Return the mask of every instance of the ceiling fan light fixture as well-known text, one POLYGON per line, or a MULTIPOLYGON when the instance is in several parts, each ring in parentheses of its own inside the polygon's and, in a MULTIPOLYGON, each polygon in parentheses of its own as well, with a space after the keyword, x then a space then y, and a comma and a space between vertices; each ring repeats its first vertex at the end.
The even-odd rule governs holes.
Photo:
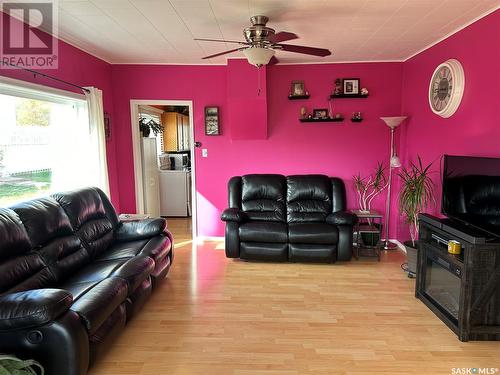
POLYGON ((244 50, 243 51, 249 63, 258 67, 268 64, 275 53, 275 51, 271 49, 260 47, 252 47, 244 50))

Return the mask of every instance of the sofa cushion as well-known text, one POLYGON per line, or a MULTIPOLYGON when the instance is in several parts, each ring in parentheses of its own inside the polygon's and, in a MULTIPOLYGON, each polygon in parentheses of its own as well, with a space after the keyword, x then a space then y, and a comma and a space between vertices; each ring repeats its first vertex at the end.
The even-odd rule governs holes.
POLYGON ((110 277, 96 284, 84 293, 80 295, 78 299, 71 305, 71 310, 75 311, 79 315, 89 334, 93 334, 112 313, 116 308, 126 300, 128 292, 127 284, 125 280, 117 277, 110 277))
POLYGON ((288 226, 289 243, 318 244, 336 244, 338 241, 338 230, 336 226, 324 223, 290 223, 288 226))
POLYGON ((112 274, 113 277, 119 277, 124 279, 127 281, 129 294, 132 294, 143 281, 149 278, 155 267, 155 263, 151 257, 140 255, 125 262, 122 266, 115 270, 112 274))
POLYGON ((73 230, 69 219, 62 207, 52 198, 46 197, 21 203, 11 207, 18 215, 26 229, 33 247, 41 247, 54 238, 67 236, 73 234, 73 230))
POLYGON ((265 243, 245 242, 241 242, 240 255, 240 259, 250 259, 268 261, 286 261, 288 257, 288 243, 265 243))
POLYGON ((32 289, 39 289, 54 286, 56 282, 55 278, 38 254, 34 253, 29 253, 29 254, 17 256, 5 261, 0 264, 0 294, 5 292, 10 293, 24 291, 32 289))
POLYGON ((139 254, 151 257, 155 262, 162 259, 170 253, 171 249, 171 242, 168 236, 162 235, 160 236, 156 236, 148 240, 141 240, 126 242, 116 243, 98 257, 97 260, 109 260, 127 258, 133 257, 139 254))
POLYGON ((337 259, 337 246, 330 244, 308 244, 290 243, 289 246, 289 260, 295 262, 327 262, 334 263, 337 259))
POLYGON ((324 222, 328 214, 332 212, 332 184, 329 176, 319 175, 296 175, 287 177, 287 220, 289 223, 302 222, 324 222))
POLYGON ((287 230, 287 226, 285 223, 273 222, 249 222, 239 226, 239 231, 240 241, 245 242, 257 242, 280 243, 287 243, 288 239, 287 230))
POLYGON ((0 208, 0 261, 26 253, 31 250, 31 244, 26 230, 17 214, 10 209, 4 208, 0 208))
POLYGON ((54 275, 57 281, 62 281, 71 275, 90 261, 90 257, 87 251, 82 245, 81 241, 74 233, 69 219, 62 207, 52 198, 43 198, 21 203, 11 208, 18 214, 26 229, 34 249, 38 253, 54 275))
POLYGON ((89 287, 93 287, 92 284, 109 277, 122 277, 127 283, 131 294, 137 287, 141 283, 150 275, 154 268, 154 261, 150 258, 146 256, 137 256, 132 258, 123 258, 110 260, 94 261, 83 268, 63 284, 63 288, 70 285, 77 284, 84 288, 85 283, 89 283, 89 287))
POLYGON ((63 193, 53 194, 54 199, 62 206, 67 214, 76 233, 86 246, 92 258, 97 256, 108 248, 114 240, 114 231, 116 224, 108 213, 109 209, 104 203, 98 190, 94 188, 87 188, 63 193))
POLYGON ((53 275, 43 261, 40 255, 31 251, 31 245, 28 234, 19 217, 13 210, 0 208, 0 294, 5 293, 10 293, 49 287, 54 285, 56 281, 53 275))
POLYGON ((249 220, 260 221, 269 221, 284 222, 286 217, 285 201, 286 199, 286 180, 284 176, 278 175, 255 174, 242 176, 241 185, 242 192, 241 193, 241 208, 246 214, 249 220))

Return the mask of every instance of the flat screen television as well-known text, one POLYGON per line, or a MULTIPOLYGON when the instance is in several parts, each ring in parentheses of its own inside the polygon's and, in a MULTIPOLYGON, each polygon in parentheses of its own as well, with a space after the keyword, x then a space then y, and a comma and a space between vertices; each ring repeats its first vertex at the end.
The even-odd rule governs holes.
POLYGON ((442 202, 442 213, 451 219, 458 220, 463 223, 474 227, 493 236, 500 238, 500 158, 494 158, 444 155, 442 202))

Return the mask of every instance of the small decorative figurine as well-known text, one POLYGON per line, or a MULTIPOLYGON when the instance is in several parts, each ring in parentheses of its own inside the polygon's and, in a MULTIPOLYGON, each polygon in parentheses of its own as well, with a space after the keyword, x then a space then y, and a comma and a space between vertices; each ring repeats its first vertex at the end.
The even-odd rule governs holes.
POLYGON ((357 111, 359 112, 353 112, 351 119, 354 122, 361 122, 362 120, 362 116, 361 112, 357 111))
POLYGON ((333 95, 341 95, 342 93, 342 80, 339 78, 338 77, 335 81, 335 86, 333 95))
POLYGON ((362 88, 361 91, 361 95, 368 95, 368 93, 369 93, 367 88, 362 88))
POLYGON ((305 107, 301 107, 300 112, 301 119, 302 117, 303 119, 307 117, 307 108, 305 107))

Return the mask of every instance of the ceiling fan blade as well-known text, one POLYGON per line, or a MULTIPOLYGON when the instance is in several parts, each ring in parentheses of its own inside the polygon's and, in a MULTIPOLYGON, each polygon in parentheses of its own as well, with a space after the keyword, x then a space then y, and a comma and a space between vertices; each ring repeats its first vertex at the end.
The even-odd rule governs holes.
POLYGON ((207 59, 223 55, 238 51, 241 49, 239 48, 235 48, 237 49, 234 49, 226 51, 211 55, 203 57, 202 59, 207 59))
POLYGON ((272 56, 268 64, 266 65, 274 65, 278 63, 280 61, 274 56, 272 56))
POLYGON ((270 37, 270 41, 273 43, 278 43, 291 40, 297 39, 298 37, 296 34, 289 32, 282 31, 275 34, 270 37))
POLYGON ((292 52, 311 55, 324 57, 327 56, 331 55, 331 52, 327 49, 303 46, 294 45, 282 44, 277 44, 274 46, 276 46, 287 52, 292 52))
POLYGON ((228 43, 235 43, 245 45, 249 44, 247 42, 228 40, 210 39, 202 38, 194 38, 194 40, 201 41, 219 42, 228 43))

